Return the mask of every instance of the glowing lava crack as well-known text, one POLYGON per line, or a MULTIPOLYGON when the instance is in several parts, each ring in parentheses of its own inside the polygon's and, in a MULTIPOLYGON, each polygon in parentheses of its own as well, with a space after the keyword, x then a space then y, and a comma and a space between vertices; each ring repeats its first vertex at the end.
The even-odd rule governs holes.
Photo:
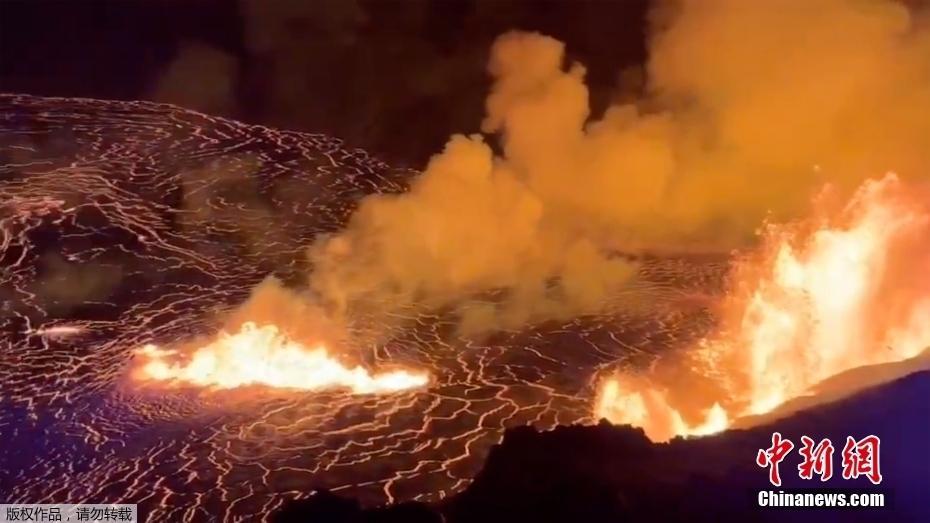
POLYGON ((136 379, 165 381, 224 389, 252 385, 297 389, 314 390, 333 388, 346 388, 357 394, 394 392, 426 385, 429 379, 427 374, 402 370, 373 374, 359 365, 350 369, 330 354, 324 346, 309 348, 289 338, 272 325, 257 326, 247 321, 236 334, 221 332, 216 340, 196 350, 186 362, 172 362, 178 355, 177 351, 163 348, 150 344, 144 346, 136 352, 146 360, 135 374, 136 379))
MULTIPOLYGON (((271 373, 268 346, 233 367, 247 376, 229 377, 231 362, 209 362, 224 350, 215 336, 219 316, 234 340, 243 322, 277 326, 312 351, 311 333, 330 341, 329 332, 317 331, 303 311, 284 324, 277 309, 229 319, 271 273, 283 281, 301 281, 307 245, 344 227, 360 195, 400 192, 411 172, 393 169, 327 136, 277 131, 156 104, 0 95, 0 194, 0 310, 0 364, 0 436, 0 495, 11 502, 62 503, 77 500, 137 503, 151 521, 262 521, 276 506, 311 486, 321 486, 371 505, 403 500, 437 501, 463 489, 477 473, 506 428, 527 425, 543 430, 574 423, 592 423, 591 377, 631 354, 660 354, 705 334, 714 319, 705 308, 680 305, 681 297, 718 294, 726 259, 655 258, 642 266, 635 293, 650 298, 599 314, 500 334, 483 341, 464 340, 448 327, 448 318, 415 310, 398 312, 404 321, 373 322, 380 337, 369 336, 366 317, 346 329, 347 346, 366 347, 365 371, 335 367, 325 358, 274 356, 289 361, 285 382, 302 388, 251 392, 266 385, 222 390, 231 394, 189 394, 174 386, 199 387, 187 377, 211 374, 206 391, 271 373), (153 380, 145 394, 125 373, 150 364, 164 374, 181 373, 172 380, 153 380), (353 394, 370 387, 386 390, 414 383, 428 375, 430 384, 401 393, 353 394), (311 394, 300 394, 327 373, 337 375, 311 394), (154 340, 160 346, 146 355, 135 351, 154 340)), ((342 344, 327 343, 328 355, 340 363, 342 344)))

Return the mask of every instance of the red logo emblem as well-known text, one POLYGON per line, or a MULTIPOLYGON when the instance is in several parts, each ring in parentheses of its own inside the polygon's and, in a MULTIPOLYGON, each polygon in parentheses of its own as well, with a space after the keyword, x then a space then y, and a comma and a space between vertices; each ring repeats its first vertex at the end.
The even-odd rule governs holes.
POLYGON ((757 454, 756 461, 757 465, 761 467, 769 467, 769 479, 772 485, 781 486, 781 480, 778 467, 780 463, 794 447, 794 443, 787 439, 783 439, 779 432, 772 433, 772 445, 767 449, 760 449, 757 454))
POLYGON ((821 481, 827 481, 833 476, 833 456, 834 448, 831 441, 826 438, 822 439, 815 447, 813 439, 807 436, 801 436, 802 446, 799 452, 805 460, 798 466, 799 476, 803 479, 811 479, 816 472, 820 477, 821 481))
POLYGON ((862 475, 866 476, 873 484, 879 484, 882 480, 879 458, 880 438, 874 435, 869 435, 857 441, 852 436, 847 436, 847 440, 842 453, 842 475, 844 479, 854 479, 862 475))
MULTIPOLYGON (((855 479, 863 475, 876 485, 882 482, 880 467, 880 438, 874 435, 870 435, 858 440, 848 435, 842 453, 842 477, 846 480, 855 479)), ((823 438, 816 445, 814 439, 805 435, 801 439, 802 445, 799 451, 803 459, 797 467, 800 479, 811 480, 815 474, 819 476, 821 481, 828 481, 833 475, 833 461, 834 447, 829 438, 823 438)), ((771 446, 766 449, 758 449, 755 463, 760 467, 769 469, 769 482, 775 486, 781 486, 781 479, 779 465, 796 446, 791 440, 783 438, 780 432, 773 432, 771 446)))

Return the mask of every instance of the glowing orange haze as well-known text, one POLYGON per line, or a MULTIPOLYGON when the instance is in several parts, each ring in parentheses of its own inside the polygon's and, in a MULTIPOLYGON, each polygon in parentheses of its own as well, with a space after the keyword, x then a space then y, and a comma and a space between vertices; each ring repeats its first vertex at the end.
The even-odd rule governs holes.
POLYGON ((288 338, 272 325, 257 326, 247 321, 235 335, 221 332, 215 341, 197 349, 183 363, 170 361, 178 358, 178 352, 149 344, 139 349, 136 353, 145 360, 135 374, 136 379, 163 381, 222 389, 253 385, 310 390, 345 388, 356 394, 393 392, 427 385, 429 378, 426 373, 400 370, 374 374, 359 366, 350 369, 328 353, 325 347, 308 348, 288 338))
POLYGON ((648 375, 618 375, 602 380, 595 406, 596 415, 615 423, 642 427, 652 440, 663 441, 677 435, 702 435, 726 429, 736 418, 767 413, 790 399, 805 395, 816 383, 855 367, 909 359, 930 345, 930 285, 927 278, 930 214, 892 173, 883 178, 866 182, 834 217, 822 216, 799 224, 766 227, 762 250, 754 257, 737 261, 732 279, 740 284, 727 296, 720 331, 684 355, 686 363, 660 361, 648 375))

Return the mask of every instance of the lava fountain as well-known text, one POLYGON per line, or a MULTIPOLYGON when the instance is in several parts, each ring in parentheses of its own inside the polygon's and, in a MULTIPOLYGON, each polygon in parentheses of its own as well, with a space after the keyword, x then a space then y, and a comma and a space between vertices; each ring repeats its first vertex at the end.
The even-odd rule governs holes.
POLYGON ((896 175, 890 173, 881 179, 866 181, 835 214, 824 210, 827 197, 821 194, 816 217, 787 225, 766 225, 760 250, 735 262, 732 274, 734 284, 725 299, 719 330, 682 356, 658 361, 648 374, 616 374, 601 381, 595 405, 595 414, 614 423, 642 427, 650 438, 661 442, 677 435, 701 435, 724 430, 737 418, 768 413, 786 401, 806 395, 816 383, 856 367, 906 360, 921 353, 930 343, 930 217, 926 201, 918 198, 913 187, 906 187, 896 175))
POLYGON ((214 341, 198 348, 182 361, 179 351, 148 344, 137 350, 136 355, 144 360, 133 376, 140 381, 162 381, 170 383, 224 389, 255 385, 279 388, 313 390, 344 388, 355 394, 388 393, 425 386, 430 379, 426 373, 400 369, 375 374, 360 366, 350 368, 331 355, 325 346, 307 347, 290 338, 272 324, 259 326, 251 322, 245 322, 237 333, 220 332, 214 341))

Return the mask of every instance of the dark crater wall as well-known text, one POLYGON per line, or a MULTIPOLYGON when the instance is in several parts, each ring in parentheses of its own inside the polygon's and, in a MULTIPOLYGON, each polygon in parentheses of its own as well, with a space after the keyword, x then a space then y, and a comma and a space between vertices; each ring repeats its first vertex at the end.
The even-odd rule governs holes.
POLYGON ((483 469, 467 489, 443 503, 432 506, 409 504, 363 511, 354 502, 326 493, 285 505, 274 521, 387 522, 433 522, 530 521, 534 522, 653 521, 930 521, 930 460, 925 447, 930 438, 930 372, 923 371, 861 393, 846 400, 800 412, 787 419, 747 430, 730 431, 716 436, 658 444, 650 443, 639 429, 602 424, 595 426, 569 426, 542 433, 528 427, 508 430, 502 443, 492 449, 483 469), (890 506, 883 509, 827 510, 757 509, 756 492, 773 488, 767 482, 767 471, 754 465, 756 450, 768 447, 773 430, 796 442, 795 450, 781 463, 782 488, 818 488, 874 489, 885 493, 890 506), (874 433, 882 437, 880 464, 884 482, 875 487, 866 479, 842 480, 839 456, 847 434, 858 438, 874 433), (834 477, 826 482, 799 480, 796 471, 800 436, 831 439, 837 447, 834 457, 834 477))

